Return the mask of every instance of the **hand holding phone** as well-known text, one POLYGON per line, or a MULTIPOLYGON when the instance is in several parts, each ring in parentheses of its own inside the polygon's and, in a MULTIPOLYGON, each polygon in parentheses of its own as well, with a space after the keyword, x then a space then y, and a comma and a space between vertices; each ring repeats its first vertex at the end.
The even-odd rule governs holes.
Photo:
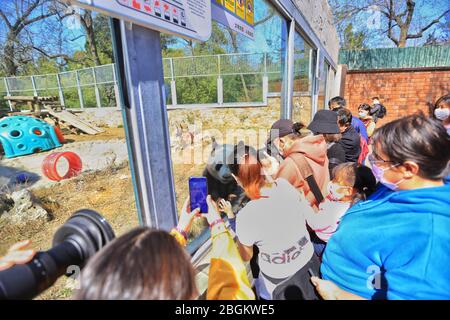
POLYGON ((208 212, 208 206, 206 200, 208 194, 207 185, 207 181, 206 177, 189 177, 189 182, 190 206, 192 211, 199 207, 201 213, 203 214, 208 212))

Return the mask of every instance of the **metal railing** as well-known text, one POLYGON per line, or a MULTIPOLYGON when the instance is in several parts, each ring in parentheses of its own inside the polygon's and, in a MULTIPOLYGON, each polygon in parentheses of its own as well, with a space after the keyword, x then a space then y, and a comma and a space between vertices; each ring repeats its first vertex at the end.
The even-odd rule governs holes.
POLYGON ((54 95, 58 96, 62 106, 70 108, 76 108, 113 106, 117 106, 118 96, 118 91, 114 63, 100 66, 50 74, 0 78, 0 94, 11 96, 27 95, 25 96, 54 95))
MULTIPOLYGON (((212 107, 238 107, 267 105, 267 96, 279 95, 279 84, 282 78, 282 52, 272 52, 270 53, 241 53, 165 58, 163 60, 167 108, 212 107), (208 92, 203 98, 193 90, 203 90, 208 92), (189 93, 190 97, 186 98, 189 93)), ((0 97, 7 95, 13 96, 26 95, 53 95, 58 96, 62 105, 70 109, 94 107, 119 106, 119 99, 115 63, 99 66, 51 74, 0 78, 0 97)), ((6 102, 0 99, 0 108, 6 106, 6 102)), ((305 62, 305 72, 308 67, 305 62)))

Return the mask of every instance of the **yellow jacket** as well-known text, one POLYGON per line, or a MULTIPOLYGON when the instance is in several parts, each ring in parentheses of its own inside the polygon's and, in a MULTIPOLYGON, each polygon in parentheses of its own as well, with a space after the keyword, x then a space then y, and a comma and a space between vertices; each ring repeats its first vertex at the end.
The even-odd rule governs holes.
MULTIPOLYGON (((246 268, 239 253, 236 245, 231 235, 227 229, 223 221, 213 226, 211 230, 212 248, 210 266, 208 279, 207 300, 254 300, 255 296, 250 284, 247 274, 246 268)), ((171 233, 183 247, 186 245, 186 239, 174 228, 171 233)))

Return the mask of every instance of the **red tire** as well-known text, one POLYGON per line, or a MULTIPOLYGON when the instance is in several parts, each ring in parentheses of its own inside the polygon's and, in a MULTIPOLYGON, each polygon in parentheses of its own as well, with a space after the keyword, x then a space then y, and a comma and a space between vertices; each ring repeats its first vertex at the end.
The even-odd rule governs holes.
POLYGON ((76 153, 70 152, 57 152, 49 155, 44 159, 42 166, 42 171, 45 176, 49 179, 53 181, 59 181, 73 177, 78 175, 82 170, 82 162, 80 158, 76 153), (60 176, 57 170, 57 162, 63 157, 68 161, 69 167, 67 172, 64 176, 60 176))

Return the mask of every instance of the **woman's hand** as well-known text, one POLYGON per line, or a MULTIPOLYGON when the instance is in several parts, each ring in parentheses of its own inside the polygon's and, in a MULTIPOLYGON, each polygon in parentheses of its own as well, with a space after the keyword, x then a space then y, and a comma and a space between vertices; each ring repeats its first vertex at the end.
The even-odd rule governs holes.
POLYGON ((318 292, 324 300, 339 300, 340 294, 341 289, 331 281, 321 279, 317 277, 311 277, 311 281, 316 288, 318 292))
POLYGON ((31 240, 25 240, 20 242, 19 242, 10 247, 6 255, 0 258, 0 272, 11 267, 16 264, 24 264, 32 260, 36 252, 32 249, 26 249, 31 244, 31 240))
POLYGON ((341 289, 335 284, 331 281, 321 279, 317 277, 311 277, 311 281, 316 288, 318 292, 324 300, 367 300, 364 298, 359 296, 341 289))
POLYGON ((191 211, 190 206, 190 199, 188 196, 185 201, 179 217, 179 221, 177 227, 187 233, 189 232, 190 228, 195 217, 200 215, 200 208, 196 208, 195 210, 191 211))
POLYGON ((220 212, 222 212, 226 213, 227 217, 230 219, 234 219, 235 217, 234 213, 233 213, 231 204, 230 202, 225 200, 226 199, 220 199, 218 204, 218 208, 220 212))
POLYGON ((264 152, 264 159, 261 159, 261 164, 263 168, 264 174, 268 176, 273 176, 277 174, 280 165, 277 159, 271 156, 265 151, 264 152))
POLYGON ((219 210, 216 204, 212 199, 210 195, 207 196, 208 213, 201 214, 207 219, 207 220, 210 225, 215 221, 221 219, 221 217, 219 213, 219 210))

